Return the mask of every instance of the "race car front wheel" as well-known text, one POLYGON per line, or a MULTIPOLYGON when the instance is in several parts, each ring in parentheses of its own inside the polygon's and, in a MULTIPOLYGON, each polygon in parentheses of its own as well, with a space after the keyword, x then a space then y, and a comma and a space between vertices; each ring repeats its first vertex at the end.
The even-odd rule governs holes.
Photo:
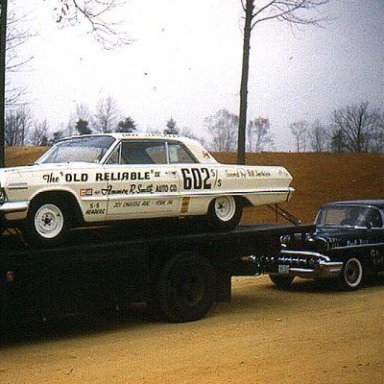
POLYGON ((63 199, 51 197, 42 197, 32 201, 29 210, 27 220, 27 235, 30 242, 36 245, 53 245, 62 243, 67 236, 71 225, 71 216, 68 212, 69 208, 63 199))
POLYGON ((213 200, 210 204, 208 211, 208 215, 209 225, 212 229, 217 230, 230 230, 236 227, 240 221, 242 214, 242 209, 243 207, 240 199, 232 196, 220 196, 213 200))

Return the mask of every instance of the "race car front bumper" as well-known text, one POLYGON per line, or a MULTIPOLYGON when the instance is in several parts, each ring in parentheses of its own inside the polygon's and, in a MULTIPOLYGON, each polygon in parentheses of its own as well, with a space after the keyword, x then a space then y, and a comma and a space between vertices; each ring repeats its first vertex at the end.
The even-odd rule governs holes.
POLYGON ((4 202, 4 203, 0 205, 0 219, 3 221, 16 221, 25 219, 27 215, 27 213, 29 206, 29 201, 19 201, 15 202, 4 202))
POLYGON ((304 278, 318 278, 322 279, 329 278, 334 278, 338 276, 343 267, 343 262, 333 261, 327 256, 319 253, 309 251, 289 250, 283 249, 278 257, 266 257, 264 261, 266 265, 266 272, 282 275, 286 275, 304 278))

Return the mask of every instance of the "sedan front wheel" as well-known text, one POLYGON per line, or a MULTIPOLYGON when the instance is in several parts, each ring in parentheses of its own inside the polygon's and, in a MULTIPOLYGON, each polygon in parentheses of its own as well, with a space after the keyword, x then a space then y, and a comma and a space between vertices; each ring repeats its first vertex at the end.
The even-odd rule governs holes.
POLYGON ((44 246, 60 244, 65 240, 71 226, 71 217, 70 210, 62 199, 45 197, 47 198, 39 198, 32 202, 28 213, 27 222, 27 235, 29 240, 34 244, 44 246))
POLYGON ((352 257, 346 261, 340 274, 338 278, 338 283, 339 287, 343 290, 354 290, 358 289, 361 284, 363 277, 363 268, 361 262, 356 258, 352 257))

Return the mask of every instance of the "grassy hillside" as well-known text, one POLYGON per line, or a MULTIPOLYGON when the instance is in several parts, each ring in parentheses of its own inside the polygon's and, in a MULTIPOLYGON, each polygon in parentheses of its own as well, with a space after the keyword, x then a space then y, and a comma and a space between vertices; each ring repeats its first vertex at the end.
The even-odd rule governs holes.
MULTIPOLYGON (((337 200, 384 198, 384 154, 350 153, 333 154, 329 153, 259 153, 247 155, 247 164, 258 165, 284 165, 293 176, 294 180, 292 185, 297 189, 291 201, 283 206, 304 222, 311 222, 318 208, 326 202, 337 200)), ((35 147, 21 147, 17 148, 6 148, 6 160, 7 166, 24 165, 32 162, 46 149, 35 147)), ((244 217, 244 222, 275 222, 275 215, 265 207, 248 209, 244 217)), ((215 153, 216 158, 221 162, 234 163, 236 158, 235 153, 215 153)))

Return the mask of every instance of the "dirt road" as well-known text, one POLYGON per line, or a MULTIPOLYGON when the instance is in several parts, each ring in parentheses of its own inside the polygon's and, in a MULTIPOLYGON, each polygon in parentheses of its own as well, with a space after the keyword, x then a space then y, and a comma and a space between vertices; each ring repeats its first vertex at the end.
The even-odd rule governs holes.
POLYGON ((312 282, 301 280, 294 284, 290 291, 278 291, 265 276, 257 278, 234 278, 232 303, 218 303, 208 317, 195 323, 179 324, 166 324, 149 319, 142 307, 133 307, 124 315, 114 313, 104 314, 90 323, 84 319, 56 321, 47 325, 48 330, 43 331, 41 325, 17 330, 18 337, 0 350, 0 384, 37 383, 90 383, 94 384, 119 383, 179 383, 250 383, 383 384, 384 377, 384 279, 379 280, 356 292, 343 293, 327 288, 316 287, 312 282))

